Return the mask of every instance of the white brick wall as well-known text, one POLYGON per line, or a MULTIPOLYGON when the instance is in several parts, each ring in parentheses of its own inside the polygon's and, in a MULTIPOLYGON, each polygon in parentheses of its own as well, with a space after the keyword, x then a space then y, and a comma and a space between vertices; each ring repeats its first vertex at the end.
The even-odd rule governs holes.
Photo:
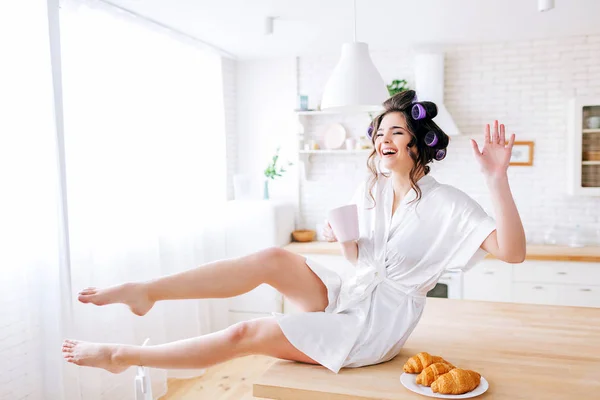
POLYGON ((233 176, 237 169, 237 164, 238 160, 237 156, 236 125, 236 78, 237 74, 236 69, 237 64, 235 60, 227 58, 222 58, 222 63, 223 95, 225 111, 226 150, 227 154, 227 197, 229 200, 233 199, 233 176))
MULTIPOLYGON (((571 229, 577 225, 589 230, 600 227, 600 199, 592 197, 570 197, 566 192, 567 100, 575 95, 600 95, 600 36, 580 36, 556 40, 544 40, 504 43, 457 45, 446 49, 445 102, 463 135, 452 139, 447 158, 433 167, 433 174, 439 181, 451 184, 465 191, 492 213, 492 206, 483 180, 472 154, 469 141, 471 137, 481 139, 484 124, 498 119, 517 135, 517 140, 535 140, 534 166, 530 167, 510 167, 509 173, 512 190, 530 240, 536 242, 542 241, 544 234, 554 223, 571 229)), ((319 155, 312 157, 313 162, 307 165, 307 181, 301 182, 301 228, 313 228, 325 218, 326 210, 350 197, 356 185, 364 175, 365 155, 319 155)), ((299 76, 300 92, 309 96, 309 105, 314 108, 320 99, 324 85, 337 60, 337 55, 322 57, 301 57, 299 76)), ((410 87, 414 87, 413 59, 414 51, 399 48, 383 52, 371 52, 374 62, 388 84, 393 79, 408 79, 410 87)), ((349 120, 347 116, 342 122, 352 135, 363 132, 366 126, 366 117, 349 120)), ((308 126, 308 132, 316 133, 323 124, 335 121, 335 116, 314 116, 308 126)), ((567 229, 561 241, 567 241, 567 229)))

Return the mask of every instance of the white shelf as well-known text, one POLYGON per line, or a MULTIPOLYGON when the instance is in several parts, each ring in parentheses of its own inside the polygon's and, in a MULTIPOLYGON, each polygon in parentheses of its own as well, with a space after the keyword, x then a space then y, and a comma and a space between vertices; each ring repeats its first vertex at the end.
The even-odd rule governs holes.
POLYGON ((600 161, 582 161, 582 165, 600 165, 600 161))
POLYGON ((600 133, 600 129, 583 129, 583 133, 600 133))
POLYGON ((343 149, 337 150, 332 150, 324 149, 322 150, 300 150, 299 153, 302 154, 370 154, 372 151, 372 149, 352 150, 343 149))
POLYGON ((377 114, 383 110, 377 111, 363 111, 355 112, 341 111, 319 110, 294 110, 295 115, 342 115, 347 114, 349 115, 364 114, 368 115, 369 113, 373 114, 377 114))
POLYGON ((295 110, 294 113, 298 115, 312 115, 339 114, 338 112, 329 111, 311 110, 295 110))

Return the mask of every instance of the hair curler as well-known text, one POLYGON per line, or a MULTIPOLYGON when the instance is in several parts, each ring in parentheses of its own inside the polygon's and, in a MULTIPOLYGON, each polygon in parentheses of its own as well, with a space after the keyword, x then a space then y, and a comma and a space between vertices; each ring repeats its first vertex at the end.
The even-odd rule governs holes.
POLYGON ((424 141, 426 145, 430 147, 434 147, 438 142, 438 137, 436 133, 432 131, 429 131, 425 136, 424 141))
POLYGON ((437 114, 437 107, 434 103, 425 101, 423 102, 415 103, 412 107, 411 114, 414 120, 419 120, 427 118, 430 119, 434 118, 437 114))
POLYGON ((435 155, 435 159, 438 161, 440 161, 444 159, 446 155, 446 148, 437 150, 436 154, 435 155))

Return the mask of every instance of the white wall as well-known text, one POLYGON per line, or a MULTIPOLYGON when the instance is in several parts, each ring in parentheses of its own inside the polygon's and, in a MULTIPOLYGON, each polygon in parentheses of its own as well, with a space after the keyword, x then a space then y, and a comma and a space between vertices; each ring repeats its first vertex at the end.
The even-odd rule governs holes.
MULTIPOLYGON (((567 100, 574 95, 600 95, 600 36, 579 36, 560 40, 545 40, 491 44, 459 45, 447 48, 445 92, 447 106, 464 136, 452 138, 447 158, 433 168, 433 174, 439 181, 457 186, 472 196, 491 212, 492 206, 482 177, 471 153, 469 137, 481 138, 484 124, 498 119, 517 134, 517 140, 535 140, 534 166, 530 167, 510 167, 509 174, 512 190, 531 241, 541 241, 544 233, 555 223, 568 227, 578 225, 591 230, 600 226, 600 198, 570 197, 566 192, 567 100)), ((313 157, 308 180, 301 184, 301 228, 313 228, 323 220, 327 209, 350 196, 356 184, 364 175, 365 156, 332 156, 321 155, 313 157)), ((337 55, 301 57, 299 73, 300 91, 308 96, 312 107, 316 106, 327 78, 337 60, 337 55)), ((387 83, 396 78, 405 79, 414 87, 412 65, 414 54, 410 49, 395 48, 385 52, 374 52, 371 57, 387 83)), ((352 135, 362 134, 367 125, 361 118, 341 121, 352 135)), ((331 116, 314 118, 310 131, 317 132, 320 125, 335 121, 331 116)))
POLYGON ((255 179, 254 187, 258 189, 258 195, 262 195, 263 173, 278 146, 281 146, 281 158, 285 161, 290 160, 294 165, 286 174, 271 185, 271 194, 273 198, 296 202, 298 197, 297 172, 297 142, 295 132, 293 111, 296 100, 296 60, 292 58, 251 61, 241 61, 237 63, 237 86, 236 91, 237 113, 236 123, 237 139, 236 143, 237 153, 237 172, 249 175, 255 179))

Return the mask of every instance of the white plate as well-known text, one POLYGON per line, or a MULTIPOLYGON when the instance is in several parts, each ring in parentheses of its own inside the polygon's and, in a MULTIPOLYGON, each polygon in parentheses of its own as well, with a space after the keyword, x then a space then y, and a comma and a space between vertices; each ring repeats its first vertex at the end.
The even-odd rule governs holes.
POLYGON ((489 385, 485 378, 481 377, 479 386, 473 390, 464 394, 458 395, 452 395, 436 393, 432 392, 431 388, 417 384, 416 381, 418 374, 413 374, 403 373, 400 378, 401 383, 408 389, 416 393, 429 397, 449 399, 461 399, 472 398, 480 395, 487 391, 489 385))
POLYGON ((346 137, 346 132, 343 126, 339 123, 335 123, 326 126, 324 132, 324 137, 323 135, 324 143, 324 147, 327 149, 336 149, 340 148, 344 144, 346 137))

